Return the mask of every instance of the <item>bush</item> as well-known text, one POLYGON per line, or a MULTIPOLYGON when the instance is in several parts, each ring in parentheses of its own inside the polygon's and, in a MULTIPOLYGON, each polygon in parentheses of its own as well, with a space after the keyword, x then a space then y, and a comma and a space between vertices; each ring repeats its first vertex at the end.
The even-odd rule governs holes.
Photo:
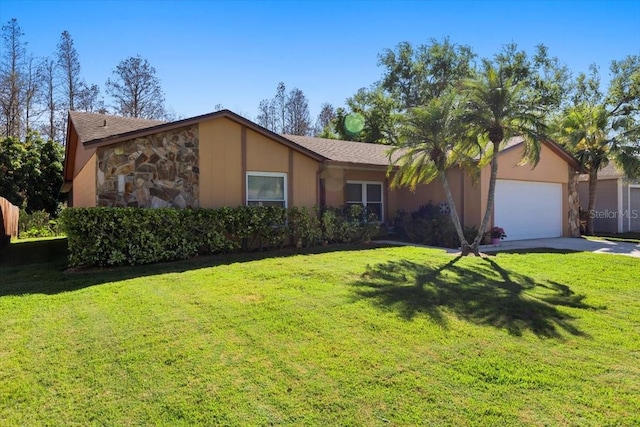
POLYGON ((50 237, 61 236, 64 234, 59 221, 50 217, 50 214, 43 210, 34 212, 30 214, 23 210, 21 210, 18 222, 19 238, 29 238, 50 237))
POLYGON ((460 246, 460 242, 451 219, 449 215, 440 213, 439 207, 430 202, 428 204, 420 206, 418 210, 408 213, 400 209, 396 214, 394 225, 395 229, 399 236, 413 242, 433 246, 456 248, 460 246))
POLYGON ((294 207, 289 209, 288 214, 288 221, 289 229, 293 244, 297 247, 309 247, 319 245, 322 241, 323 234, 318 212, 316 208, 309 209, 304 207, 298 208, 294 207))
POLYGON ((61 218, 67 235, 70 255, 69 262, 71 266, 95 265, 104 266, 129 264, 134 265, 181 259, 197 255, 234 252, 248 252, 278 248, 291 244, 307 247, 317 245, 323 242, 349 242, 368 241, 378 229, 377 223, 362 221, 363 207, 326 210, 320 219, 317 209, 246 206, 234 208, 177 210, 169 208, 161 209, 127 208, 73 208, 64 210, 61 218))
POLYGON ((362 205, 352 205, 339 208, 326 208, 321 217, 323 237, 327 243, 337 243, 366 242, 370 241, 372 237, 378 233, 380 225, 377 221, 375 214, 368 212, 362 205))

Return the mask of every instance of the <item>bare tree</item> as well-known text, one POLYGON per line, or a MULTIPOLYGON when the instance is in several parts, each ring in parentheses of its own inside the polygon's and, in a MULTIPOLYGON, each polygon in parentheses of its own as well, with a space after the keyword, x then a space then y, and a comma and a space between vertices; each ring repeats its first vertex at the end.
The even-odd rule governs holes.
POLYGON ((57 65, 61 75, 61 79, 64 89, 65 97, 64 105, 70 110, 74 110, 78 92, 81 84, 80 75, 80 65, 79 58, 70 34, 65 30, 61 35, 60 41, 57 46, 57 65))
POLYGON ((308 135, 311 130, 311 124, 308 106, 308 102, 303 92, 297 88, 293 88, 290 92, 287 98, 286 105, 286 109, 285 122, 286 124, 284 133, 296 135, 308 135))
POLYGON ((259 109, 259 113, 256 119, 257 123, 266 128, 274 132, 278 132, 278 116, 276 110, 276 106, 274 100, 265 99, 260 102, 258 109, 259 109))
POLYGON ((321 133, 328 127, 329 127, 336 116, 335 108, 329 103, 323 103, 321 106, 321 110, 316 120, 315 129, 314 134, 317 135, 321 133))
POLYGON ((0 105, 2 109, 3 129, 3 136, 14 136, 19 138, 20 134, 22 109, 22 101, 23 79, 22 70, 25 53, 25 43, 20 39, 24 35, 15 18, 12 18, 7 24, 2 27, 2 40, 3 48, 2 61, 0 67, 0 105))
POLYGON ((286 105, 287 101, 286 92, 286 88, 284 82, 280 82, 277 87, 276 95, 273 101, 274 107, 279 114, 278 118, 279 130, 282 133, 286 133, 286 105))
POLYGON ((100 88, 95 84, 90 86, 84 82, 81 82, 77 95, 77 102, 76 106, 79 111, 106 113, 104 101, 100 96, 100 88))
POLYGON ((32 129, 34 118, 36 121, 41 114, 44 110, 38 109, 41 96, 42 83, 43 81, 40 65, 36 63, 36 59, 32 56, 30 56, 25 60, 24 75, 24 129, 26 134, 32 129))
POLYGON ((130 117, 153 119, 162 119, 165 115, 164 96, 159 80, 156 76, 156 70, 149 62, 138 55, 121 61, 113 72, 114 79, 108 79, 106 83, 106 91, 115 101, 114 109, 119 114, 130 117))
POLYGON ((48 136, 49 140, 57 140, 58 128, 56 121, 56 111, 58 106, 55 98, 56 88, 56 62, 50 58, 44 58, 40 65, 40 73, 42 78, 43 90, 43 100, 46 105, 45 112, 46 110, 48 123, 42 127, 42 133, 48 136))

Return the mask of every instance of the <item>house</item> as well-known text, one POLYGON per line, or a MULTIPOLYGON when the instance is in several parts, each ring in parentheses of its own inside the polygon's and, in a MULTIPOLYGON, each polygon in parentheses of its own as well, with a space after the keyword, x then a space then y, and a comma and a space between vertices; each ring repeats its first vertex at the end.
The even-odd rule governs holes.
MULTIPOLYGON (((590 213, 594 220, 594 232, 619 233, 631 231, 640 232, 640 182, 626 180, 621 169, 612 162, 599 171, 596 189, 596 202, 594 211, 590 213)), ((589 191, 588 175, 581 175, 579 185, 580 204, 583 210, 588 210, 589 191)))
MULTIPOLYGON (((440 182, 419 186, 414 193, 407 188, 391 189, 389 185, 387 146, 366 143, 276 134, 228 110, 221 111, 173 122, 160 122, 78 112, 69 112, 63 190, 69 193, 69 206, 114 206, 204 208, 245 205, 312 206, 339 206, 347 204, 362 204, 375 211, 383 222, 391 223, 397 210, 411 211, 428 202, 440 203, 446 200, 440 182)), ((501 152, 496 193, 494 224, 504 227, 510 239, 565 236, 570 235, 569 183, 576 165, 571 156, 551 141, 543 143, 540 162, 535 169, 520 164, 523 147, 522 141, 515 139, 501 152)), ((466 226, 478 226, 485 208, 488 189, 489 167, 482 171, 479 181, 474 183, 459 169, 452 169, 448 175, 461 219, 466 226)))

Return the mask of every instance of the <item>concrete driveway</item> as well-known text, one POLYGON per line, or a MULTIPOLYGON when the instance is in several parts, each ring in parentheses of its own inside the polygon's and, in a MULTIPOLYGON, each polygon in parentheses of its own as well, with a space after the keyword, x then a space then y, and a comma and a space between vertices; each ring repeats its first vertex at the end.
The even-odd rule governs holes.
POLYGON ((640 244, 602 240, 590 240, 582 238, 549 238, 545 239, 538 239, 514 241, 504 241, 497 245, 481 245, 481 252, 490 252, 516 250, 542 248, 548 248, 564 250, 581 251, 586 251, 596 253, 602 253, 622 255, 640 258, 640 244))
MULTIPOLYGON (((575 251, 584 251, 589 252, 622 255, 640 258, 640 244, 602 240, 590 240, 582 238, 548 238, 544 239, 537 239, 513 241, 504 241, 497 245, 480 245, 480 252, 489 253, 504 251, 535 249, 549 248, 553 249, 575 251)), ((449 253, 455 254, 460 252, 459 249, 455 249, 434 247, 411 243, 388 240, 382 240, 376 242, 385 244, 424 247, 443 250, 449 253)))

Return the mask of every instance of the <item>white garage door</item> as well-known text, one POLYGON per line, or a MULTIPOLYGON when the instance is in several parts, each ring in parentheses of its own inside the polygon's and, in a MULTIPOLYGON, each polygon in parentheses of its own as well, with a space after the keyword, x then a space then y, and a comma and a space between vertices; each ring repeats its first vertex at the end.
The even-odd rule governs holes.
POLYGON ((552 237, 560 237, 562 233, 562 185, 554 183, 545 183, 505 180, 497 180, 496 184, 495 205, 495 225, 504 228, 508 238, 504 240, 517 240, 552 237))

